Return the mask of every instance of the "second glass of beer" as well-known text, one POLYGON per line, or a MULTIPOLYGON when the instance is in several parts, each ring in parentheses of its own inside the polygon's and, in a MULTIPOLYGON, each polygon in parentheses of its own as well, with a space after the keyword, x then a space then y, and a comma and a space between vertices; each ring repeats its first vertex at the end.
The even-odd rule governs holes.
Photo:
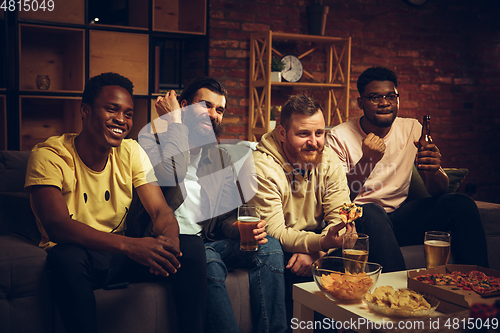
POLYGON ((426 268, 428 269, 436 267, 447 264, 449 258, 450 252, 450 235, 448 232, 436 231, 429 231, 425 233, 424 242, 424 251, 426 263, 426 268))
POLYGON ((364 272, 364 268, 366 263, 368 259, 369 249, 369 236, 365 234, 361 233, 345 233, 343 239, 342 254, 344 258, 355 260, 356 261, 350 261, 346 260, 345 268, 347 272, 352 273, 357 273, 364 272))
POLYGON ((238 225, 240 236, 240 249, 244 251, 254 251, 258 250, 258 244, 256 239, 255 241, 253 230, 257 228, 257 224, 260 222, 260 218, 258 212, 257 206, 244 204, 238 208, 238 225))

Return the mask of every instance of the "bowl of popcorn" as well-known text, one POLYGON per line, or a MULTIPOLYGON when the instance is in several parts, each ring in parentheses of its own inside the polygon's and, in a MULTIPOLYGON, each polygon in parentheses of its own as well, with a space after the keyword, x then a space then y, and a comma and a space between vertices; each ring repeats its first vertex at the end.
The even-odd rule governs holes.
POLYGON ((366 262, 334 256, 326 256, 316 260, 311 266, 314 279, 319 288, 330 300, 347 303, 356 303, 361 301, 365 293, 373 290, 376 285, 382 270, 382 266, 376 263, 366 262), (355 271, 360 273, 349 273, 355 271))

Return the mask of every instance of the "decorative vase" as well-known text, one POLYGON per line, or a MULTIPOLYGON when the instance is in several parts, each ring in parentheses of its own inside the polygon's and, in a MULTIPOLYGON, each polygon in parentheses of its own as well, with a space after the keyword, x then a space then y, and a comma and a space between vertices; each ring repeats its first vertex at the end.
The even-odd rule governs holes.
POLYGON ((329 11, 329 7, 318 4, 314 4, 306 7, 307 18, 308 26, 308 34, 313 35, 324 35, 325 31, 327 15, 329 11))
POLYGON ((48 75, 38 75, 36 79, 36 85, 39 90, 48 90, 50 86, 50 80, 48 75))
POLYGON ((279 72, 271 72, 271 74, 270 78, 271 82, 281 82, 281 74, 283 73, 279 72))

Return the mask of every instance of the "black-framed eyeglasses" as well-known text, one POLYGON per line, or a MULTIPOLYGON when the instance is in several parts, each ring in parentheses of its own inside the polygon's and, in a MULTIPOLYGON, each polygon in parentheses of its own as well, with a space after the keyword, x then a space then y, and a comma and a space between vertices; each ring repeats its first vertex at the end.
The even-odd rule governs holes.
POLYGON ((399 97, 399 94, 391 93, 384 96, 382 95, 377 95, 365 96, 361 97, 364 98, 368 99, 374 104, 380 104, 384 99, 388 101, 388 102, 392 104, 396 102, 397 102, 397 98, 399 97))

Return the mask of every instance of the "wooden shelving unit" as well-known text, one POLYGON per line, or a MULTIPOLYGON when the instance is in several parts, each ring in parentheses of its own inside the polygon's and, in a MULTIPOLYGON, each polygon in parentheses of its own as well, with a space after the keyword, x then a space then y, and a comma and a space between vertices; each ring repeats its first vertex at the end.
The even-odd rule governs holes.
POLYGON ((250 48, 250 82, 249 87, 250 91, 248 137, 250 141, 258 141, 262 135, 270 130, 272 95, 274 89, 295 88, 303 89, 326 90, 327 97, 323 104, 326 126, 331 126, 336 122, 341 123, 349 119, 349 94, 351 37, 331 37, 280 33, 269 31, 261 33, 255 33, 251 35, 250 48), (275 46, 281 42, 288 50, 293 49, 293 53, 304 63, 304 74, 299 82, 272 82, 270 78, 272 58, 286 55, 275 46), (317 59, 323 60, 318 63, 317 59))
POLYGON ((169 89, 181 90, 185 84, 198 76, 208 74, 207 0, 195 0, 187 2, 182 0, 74 0, 55 3, 54 11, 21 11, 4 14, 0 12, 0 60, 2 64, 0 68, 0 149, 29 150, 36 144, 52 136, 81 130, 80 104, 85 83, 89 78, 104 72, 116 72, 130 79, 134 84, 134 126, 129 137, 136 138, 140 130, 155 116, 154 103, 160 92, 169 89), (47 75, 50 80, 50 88, 42 91, 36 86, 37 75, 47 75))

